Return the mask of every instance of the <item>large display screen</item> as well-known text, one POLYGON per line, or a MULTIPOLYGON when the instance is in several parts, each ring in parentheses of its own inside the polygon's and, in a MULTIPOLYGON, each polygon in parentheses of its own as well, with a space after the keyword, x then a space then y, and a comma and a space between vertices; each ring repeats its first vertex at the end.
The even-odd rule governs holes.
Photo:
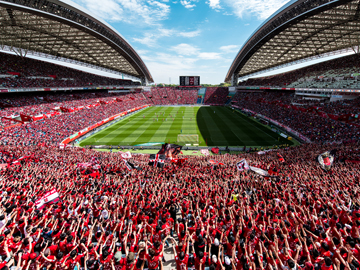
POLYGON ((180 76, 180 86, 200 86, 200 76, 180 76))

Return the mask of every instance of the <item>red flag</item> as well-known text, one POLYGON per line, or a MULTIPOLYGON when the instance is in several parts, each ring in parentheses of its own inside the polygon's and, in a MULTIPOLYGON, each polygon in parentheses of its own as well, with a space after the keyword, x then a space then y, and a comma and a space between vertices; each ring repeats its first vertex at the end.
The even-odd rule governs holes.
POLYGON ((285 161, 281 154, 277 153, 277 154, 279 161, 283 163, 284 161, 285 163, 285 161))
POLYGON ((172 159, 171 162, 177 164, 175 165, 180 165, 186 161, 188 159, 186 158, 174 158, 176 159, 172 159))
POLYGON ((213 165, 224 165, 224 163, 219 162, 215 160, 209 160, 209 164, 210 163, 213 165))

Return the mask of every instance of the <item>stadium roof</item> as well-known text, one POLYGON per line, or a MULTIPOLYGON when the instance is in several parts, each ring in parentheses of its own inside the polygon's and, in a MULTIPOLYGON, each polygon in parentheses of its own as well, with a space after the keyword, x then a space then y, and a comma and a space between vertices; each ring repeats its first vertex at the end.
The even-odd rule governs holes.
POLYGON ((239 77, 243 77, 275 67, 287 64, 303 59, 309 59, 312 57, 356 46, 356 52, 359 52, 360 38, 360 0, 293 0, 281 8, 263 23, 250 37, 245 43, 235 58, 226 76, 225 81, 235 83, 239 77))
POLYGON ((36 52, 41 54, 41 56, 48 56, 58 59, 70 59, 80 63, 85 63, 89 66, 117 72, 138 78, 144 81, 153 82, 153 78, 141 58, 131 46, 117 31, 100 19, 91 14, 70 1, 63 2, 56 0, 0 0, 0 49, 9 48, 23 56, 28 52, 36 52))

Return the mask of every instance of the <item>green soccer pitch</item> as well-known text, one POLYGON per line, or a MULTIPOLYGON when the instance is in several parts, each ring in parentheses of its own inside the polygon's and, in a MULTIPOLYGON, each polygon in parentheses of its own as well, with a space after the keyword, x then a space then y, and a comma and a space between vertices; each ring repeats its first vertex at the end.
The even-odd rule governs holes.
POLYGON ((80 142, 80 146, 91 145, 153 145, 165 143, 173 143, 183 145, 189 143, 201 146, 246 146, 257 147, 287 144, 292 145, 292 142, 281 137, 267 127, 259 123, 236 111, 226 107, 197 107, 150 107, 120 121, 80 142))

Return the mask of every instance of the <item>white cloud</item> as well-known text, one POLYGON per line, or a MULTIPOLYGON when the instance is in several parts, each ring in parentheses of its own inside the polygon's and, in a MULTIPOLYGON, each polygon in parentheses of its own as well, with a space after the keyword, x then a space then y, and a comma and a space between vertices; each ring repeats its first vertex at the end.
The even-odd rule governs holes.
POLYGON ((167 0, 161 2, 153 0, 100 0, 102 1, 94 0, 74 0, 79 4, 83 6, 96 15, 108 21, 123 21, 128 23, 135 24, 143 23, 148 25, 152 25, 156 24, 160 21, 167 19, 170 12, 170 6, 162 2, 167 2, 167 0))
POLYGON ((187 32, 186 31, 180 32, 179 31, 174 29, 158 28, 158 29, 151 31, 145 33, 143 37, 139 38, 133 37, 133 41, 146 45, 150 47, 153 47, 157 45, 157 40, 163 37, 167 37, 178 36, 183 37, 190 38, 198 36, 201 32, 200 30, 191 31, 187 32))
POLYGON ((192 9, 197 5, 194 3, 198 1, 194 0, 180 0, 180 3, 186 8, 190 10, 194 10, 192 9))
POLYGON ((199 59, 206 60, 210 60, 221 59, 221 53, 215 52, 201 52, 201 50, 197 47, 189 44, 183 43, 182 43, 177 45, 170 48, 169 50, 174 52, 178 54, 180 57, 185 56, 194 56, 199 59))
POLYGON ((170 48, 170 50, 175 52, 180 55, 188 56, 193 55, 197 55, 199 53, 199 49, 196 47, 188 44, 182 43, 183 44, 179 44, 170 48))
POLYGON ((108 19, 111 21, 120 21, 124 13, 124 9, 120 6, 118 2, 113 0, 104 0, 100 2, 101 1, 93 0, 81 0, 79 1, 75 1, 78 3, 82 6, 86 7, 87 9, 96 15, 104 19, 108 19))
POLYGON ((228 45, 226 46, 221 46, 220 49, 223 53, 230 53, 237 52, 239 50, 239 46, 237 45, 228 45))
POLYGON ((271 15, 278 9, 290 0, 250 0, 252 1, 244 0, 225 0, 227 5, 231 7, 232 8, 234 13, 237 17, 242 18, 244 14, 252 14, 256 16, 260 19, 263 20, 267 18, 271 15))
POLYGON ((156 42, 159 37, 154 34, 150 33, 147 33, 149 34, 145 34, 142 38, 133 38, 133 41, 143 44, 149 47, 151 47, 155 46, 156 42))
POLYGON ((183 43, 182 43, 177 45, 170 48, 169 50, 174 52, 178 54, 180 57, 187 56, 193 56, 198 59, 205 60, 210 60, 221 59, 221 53, 215 52, 201 52, 201 50, 197 47, 189 44, 183 43))
POLYGON ((155 30, 157 31, 150 31, 145 33, 143 37, 139 38, 133 38, 133 41, 138 42, 147 46, 152 47, 156 46, 156 43, 158 39, 164 37, 168 37, 172 36, 175 32, 175 31, 171 29, 159 28, 155 30))
POLYGON ((146 50, 137 49, 136 52, 140 55, 145 55, 149 53, 149 52, 150 51, 146 50))
POLYGON ((221 10, 220 1, 221 0, 210 0, 206 3, 209 4, 209 7, 218 11, 219 11, 220 8, 221 10))
POLYGON ((156 30, 158 32, 155 34, 161 37, 169 37, 173 35, 175 31, 173 29, 159 28, 156 30))
POLYGON ((221 53, 211 52, 202 52, 204 53, 199 53, 198 57, 201 59, 207 60, 211 60, 220 59, 222 58, 220 54, 221 53))
POLYGON ((196 30, 194 31, 186 32, 182 32, 178 33, 179 36, 191 38, 191 37, 195 37, 200 35, 201 31, 200 30, 196 30))
POLYGON ((196 58, 192 57, 185 57, 174 54, 162 53, 156 53, 156 54, 150 57, 145 57, 143 58, 151 62, 155 62, 165 64, 169 66, 174 66, 174 69, 180 68, 181 69, 191 68, 195 68, 194 64, 197 60, 196 58))

